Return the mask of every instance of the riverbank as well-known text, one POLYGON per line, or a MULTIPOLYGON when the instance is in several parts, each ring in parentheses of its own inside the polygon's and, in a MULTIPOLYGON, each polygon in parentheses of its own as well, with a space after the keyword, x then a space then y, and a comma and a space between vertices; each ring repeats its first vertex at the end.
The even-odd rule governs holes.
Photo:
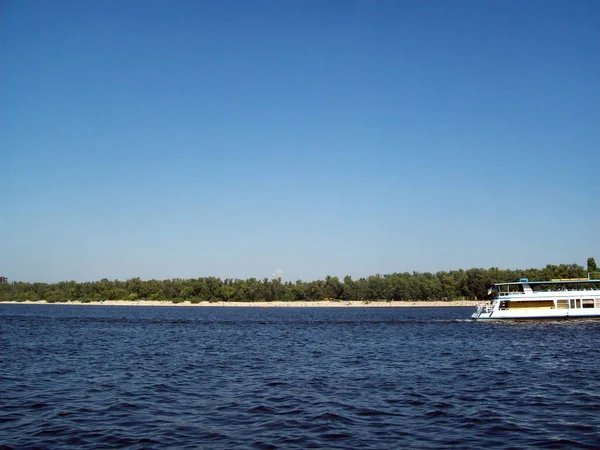
POLYGON ((111 306, 171 306, 202 307, 260 307, 264 308, 273 307, 379 307, 470 307, 475 306, 481 302, 468 300, 452 301, 374 301, 369 302, 357 301, 283 301, 261 302, 207 302, 193 303, 187 302, 173 303, 169 301, 161 301, 145 300, 133 301, 107 300, 100 302, 85 302, 75 301, 60 303, 48 303, 44 301, 0 302, 0 304, 45 304, 68 305, 111 306))

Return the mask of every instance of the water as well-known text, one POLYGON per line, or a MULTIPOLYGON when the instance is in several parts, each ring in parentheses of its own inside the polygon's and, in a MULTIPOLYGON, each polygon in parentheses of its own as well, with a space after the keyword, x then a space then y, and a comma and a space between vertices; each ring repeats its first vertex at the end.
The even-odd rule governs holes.
POLYGON ((44 305, 0 305, 1 346, 0 377, 0 446, 7 448, 322 448, 359 449, 370 448, 600 448, 600 321, 481 323, 468 320, 473 308, 243 308, 127 307, 44 305))

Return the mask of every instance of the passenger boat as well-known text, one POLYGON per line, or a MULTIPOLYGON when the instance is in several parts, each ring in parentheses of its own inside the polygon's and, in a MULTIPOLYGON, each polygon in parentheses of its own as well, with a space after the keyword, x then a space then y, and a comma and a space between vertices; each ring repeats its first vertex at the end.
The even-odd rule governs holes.
POLYGON ((524 319, 531 319, 600 318, 600 276, 593 276, 589 274, 587 278, 554 279, 550 281, 530 281, 526 278, 521 278, 519 282, 503 283, 498 283, 491 286, 488 293, 493 298, 489 304, 478 305, 476 311, 471 317, 477 320, 524 319))

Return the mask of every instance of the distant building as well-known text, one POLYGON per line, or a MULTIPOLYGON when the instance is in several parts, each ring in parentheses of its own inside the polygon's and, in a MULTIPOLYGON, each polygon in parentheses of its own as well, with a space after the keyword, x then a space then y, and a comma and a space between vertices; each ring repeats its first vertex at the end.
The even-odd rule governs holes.
POLYGON ((0 277, 0 283, 8 283, 8 278, 6 277, 0 277))

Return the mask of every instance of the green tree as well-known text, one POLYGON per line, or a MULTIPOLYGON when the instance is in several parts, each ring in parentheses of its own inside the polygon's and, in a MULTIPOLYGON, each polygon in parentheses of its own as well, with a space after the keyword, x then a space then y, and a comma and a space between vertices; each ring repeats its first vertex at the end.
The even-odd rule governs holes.
POLYGON ((349 301, 355 301, 359 299, 358 291, 357 287, 355 283, 350 275, 345 275, 342 290, 342 299, 349 301))
POLYGON ((181 290, 180 294, 182 298, 187 299, 188 299, 193 296, 194 292, 194 288, 191 286, 186 286, 181 290))
POLYGON ((343 287, 341 283, 337 277, 327 276, 325 280, 325 284, 323 288, 325 298, 340 299, 343 297, 343 287))

